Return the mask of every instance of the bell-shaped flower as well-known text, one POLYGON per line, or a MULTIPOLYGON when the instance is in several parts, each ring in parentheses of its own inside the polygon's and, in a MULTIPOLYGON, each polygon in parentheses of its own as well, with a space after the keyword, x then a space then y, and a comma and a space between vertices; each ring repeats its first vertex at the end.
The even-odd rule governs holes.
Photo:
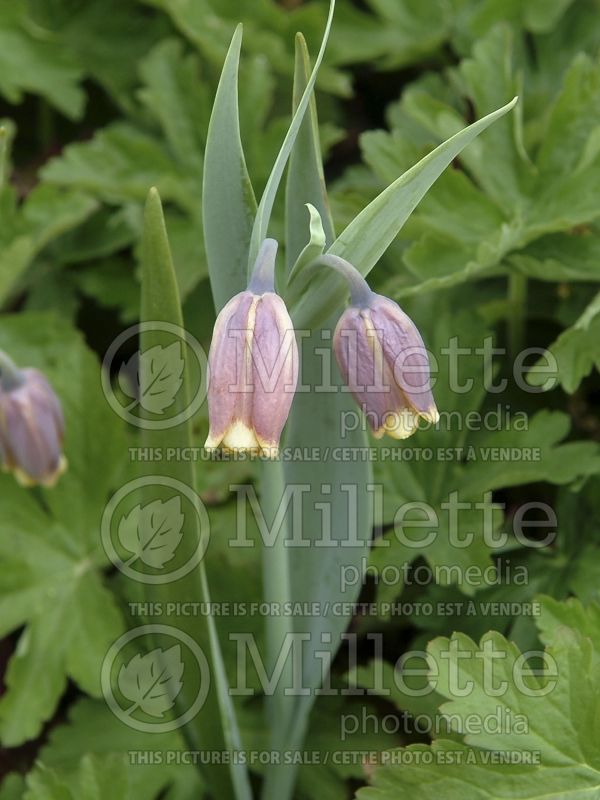
POLYGON ((434 425, 440 418, 432 395, 429 356, 417 327, 395 302, 371 291, 361 275, 348 263, 334 257, 325 257, 331 266, 343 273, 351 285, 352 303, 341 316, 335 331, 333 346, 342 377, 362 410, 376 438, 381 438, 385 433, 396 439, 406 439, 418 429, 420 417, 434 425))
POLYGON ((209 355, 209 379, 208 396, 210 431, 205 447, 211 451, 220 447, 229 450, 248 451, 273 458, 277 457, 280 437, 291 407, 298 379, 298 349, 291 319, 283 301, 274 291, 274 270, 277 242, 267 239, 262 246, 248 289, 234 296, 218 314, 209 355))
POLYGON ((66 460, 62 452, 62 444, 64 433, 64 419, 60 402, 45 376, 34 368, 18 369, 7 355, 0 351, 0 461, 4 470, 13 472, 18 482, 25 486, 41 485, 52 488, 66 467, 66 460))

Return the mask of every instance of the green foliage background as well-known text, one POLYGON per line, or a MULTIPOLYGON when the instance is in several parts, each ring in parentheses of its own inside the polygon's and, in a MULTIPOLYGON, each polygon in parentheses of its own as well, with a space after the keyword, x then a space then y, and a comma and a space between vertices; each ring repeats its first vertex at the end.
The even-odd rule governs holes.
MULTIPOLYGON (((339 0, 332 38, 316 87, 334 223, 339 232, 377 194, 442 140, 520 94, 519 107, 482 135, 438 181, 370 276, 375 289, 402 302, 438 358, 453 336, 464 346, 480 347, 487 336, 510 353, 532 346, 531 367, 548 347, 557 359, 560 385, 549 392, 524 391, 515 381, 512 357, 495 358, 496 381, 507 378, 503 392, 450 393, 442 367, 435 394, 441 412, 488 412, 500 407, 529 416, 525 432, 506 421, 496 431, 460 430, 443 419, 441 431, 421 431, 408 443, 411 448, 537 447, 537 461, 377 461, 376 478, 387 490, 371 558, 373 567, 496 565, 502 575, 526 566, 529 578, 525 586, 503 579, 497 585, 366 583, 364 600, 474 604, 473 614, 360 616, 352 622, 361 639, 361 668, 348 676, 342 653, 334 668, 334 680, 370 688, 379 669, 390 683, 391 695, 318 699, 306 749, 383 750, 401 746, 424 752, 475 752, 473 764, 370 768, 361 764, 301 766, 297 794, 301 798, 537 797, 540 784, 548 797, 590 797, 600 784, 600 595, 600 421, 598 415, 600 340, 600 2, 588 0, 339 0), (554 703, 536 699, 524 711, 532 721, 530 735, 468 736, 461 727, 469 704, 445 700, 443 675, 434 694, 416 700, 393 689, 392 665, 406 650, 440 649, 452 635, 476 652, 491 637, 509 661, 542 642, 560 665, 562 691, 554 703), (474 534, 468 548, 450 550, 443 529, 432 544, 415 552, 388 533, 398 504, 420 500, 440 511, 452 492, 489 510, 510 539, 502 553, 492 552, 482 537, 480 517, 461 519, 461 531, 474 534), (380 724, 339 743, 340 715, 366 711, 377 718, 435 717, 441 705, 459 721, 444 737, 386 732, 380 724), (522 502, 545 501, 556 510, 558 537, 549 547, 524 547, 511 536, 513 515, 522 502), (530 747, 543 753, 543 768, 488 764, 481 753, 530 747), (544 595, 539 618, 485 612, 488 601, 530 601, 544 595), (367 635, 383 630, 387 649, 374 660, 367 635)), ((55 490, 39 495, 20 490, 10 476, 0 475, 0 627, 5 675, 0 707, 0 738, 5 746, 1 798, 197 798, 203 787, 193 766, 132 766, 124 754, 131 750, 184 748, 178 733, 151 738, 122 727, 101 701, 98 666, 109 645, 126 629, 130 588, 113 573, 98 539, 98 520, 110 491, 131 477, 123 454, 133 439, 107 405, 100 387, 98 359, 121 329, 139 319, 139 264, 144 200, 152 184, 160 190, 187 327, 206 344, 214 321, 201 226, 203 156, 212 101, 235 23, 245 22, 240 98, 242 137, 254 188, 261 193, 290 118, 294 33, 303 30, 314 58, 327 13, 326 3, 265 0, 1 0, 0 5, 0 112, 9 137, 0 196, 0 345, 19 362, 46 370, 61 397, 69 421, 66 448, 71 468, 55 490)), ((232 521, 227 485, 257 477, 248 464, 202 466, 198 487, 210 507, 213 532, 207 567, 214 600, 260 600, 261 578, 257 550, 236 551, 219 544, 232 521)), ((245 746, 269 747, 261 711, 252 703, 238 704, 245 746)), ((481 381, 481 358, 461 361, 461 379, 481 381)), ((228 672, 235 666, 226 620, 220 633, 228 672)), ((283 208, 277 205, 271 233, 283 239, 283 208)), ((204 408, 193 425, 200 444, 208 427, 204 408)), ((544 374, 530 372, 529 385, 541 387, 544 374)), ((507 706, 520 709, 518 695, 508 694, 507 706)), ((485 705, 484 691, 471 701, 485 705)))

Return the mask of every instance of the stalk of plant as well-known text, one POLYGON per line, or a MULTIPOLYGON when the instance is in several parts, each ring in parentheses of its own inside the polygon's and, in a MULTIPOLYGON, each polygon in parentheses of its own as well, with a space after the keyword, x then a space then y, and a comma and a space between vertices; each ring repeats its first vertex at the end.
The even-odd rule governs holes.
MULTIPOLYGON (((242 31, 236 31, 225 63, 212 114, 205 155, 203 213, 205 239, 213 295, 219 318, 212 347, 226 359, 213 358, 210 446, 241 447, 266 455, 264 444, 275 444, 287 415, 289 398, 278 389, 271 398, 252 396, 241 403, 238 383, 230 378, 242 359, 222 344, 237 311, 249 331, 256 324, 248 310, 257 306, 248 281, 260 250, 266 246, 273 205, 289 160, 286 200, 286 270, 277 272, 281 285, 269 284, 267 291, 280 293, 297 328, 311 328, 300 357, 300 381, 310 389, 295 396, 281 440, 282 446, 349 444, 331 422, 353 403, 349 394, 337 391, 329 394, 316 392, 320 367, 317 349, 332 340, 333 329, 340 324, 336 349, 342 373, 359 401, 361 397, 350 371, 341 341, 344 326, 352 327, 353 308, 343 315, 347 292, 324 264, 314 269, 323 254, 329 267, 350 261, 357 275, 346 274, 355 285, 375 266, 433 182, 476 136, 514 107, 516 99, 442 143, 368 205, 340 236, 336 236, 329 214, 320 153, 314 89, 317 71, 322 60, 335 7, 331 1, 328 23, 315 68, 311 70, 303 39, 297 39, 294 115, 260 201, 257 205, 245 161, 239 126, 237 83, 242 31), (252 410, 255 399, 261 410, 274 409, 278 429, 267 438, 258 432, 252 410), (233 383, 234 393, 222 415, 217 400, 233 383), (310 204, 311 222, 308 228, 305 205, 310 204)), ((330 579, 346 564, 358 566, 368 550, 370 538, 369 464, 342 465, 326 458, 322 463, 282 462, 276 458, 263 466, 261 504, 266 523, 272 523, 289 487, 300 484, 308 487, 300 506, 303 536, 309 545, 298 549, 290 547, 289 513, 284 513, 272 547, 264 546, 264 600, 268 602, 356 600, 358 590, 338 587, 330 579), (321 523, 314 510, 322 503, 325 484, 331 513, 330 546, 320 546, 321 523), (359 508, 348 509, 346 485, 351 483, 359 508), (353 547, 347 546, 351 528, 355 529, 353 547)), ((290 658, 285 661, 272 697, 266 697, 266 717, 274 750, 301 749, 311 708, 322 679, 323 651, 331 662, 350 618, 329 615, 323 618, 268 618, 266 664, 273 666, 291 634, 307 634, 302 661, 302 694, 293 693, 290 658)), ((417 352, 417 364, 423 376, 428 376, 423 343, 414 325, 393 302, 374 296, 367 286, 362 300, 369 301, 358 313, 361 319, 378 318, 383 325, 383 339, 363 331, 370 344, 366 355, 371 367, 377 354, 383 354, 390 385, 389 404, 381 400, 376 411, 404 412, 410 417, 406 426, 375 424, 375 433, 412 434, 419 416, 434 423, 438 414, 427 386, 420 397, 388 360, 402 351, 402 336, 417 352)), ((293 796, 296 768, 274 763, 265 766, 262 800, 288 800, 293 796)), ((367 442, 361 431, 351 442, 359 448, 367 442)), ((343 379, 337 372, 333 378, 339 387, 343 379)), ((272 328, 271 342, 279 338, 272 328)))

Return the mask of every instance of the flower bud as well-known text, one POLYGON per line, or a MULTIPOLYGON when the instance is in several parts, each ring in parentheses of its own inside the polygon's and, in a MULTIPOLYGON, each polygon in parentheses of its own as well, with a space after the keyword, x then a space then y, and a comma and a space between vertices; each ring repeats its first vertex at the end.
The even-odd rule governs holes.
POLYGON ((381 438, 385 433, 396 439, 406 439, 417 430, 420 417, 434 424, 440 419, 430 388, 430 370, 427 352, 418 330, 412 321, 394 301, 369 291, 360 303, 349 307, 339 320, 334 337, 334 350, 341 373, 355 399, 364 412, 376 438, 381 438))
POLYGON ((210 430, 205 446, 209 451, 221 447, 232 450, 245 450, 277 458, 280 437, 289 413, 298 380, 298 350, 292 323, 283 300, 273 291, 272 280, 264 275, 273 269, 277 243, 267 239, 259 255, 253 278, 247 290, 234 296, 221 311, 216 321, 209 356, 209 382, 208 395, 210 430))
POLYGON ((20 484, 27 487, 39 484, 51 488, 66 468, 66 460, 61 452, 64 432, 64 420, 60 402, 44 375, 36 369, 30 368, 19 370, 6 355, 0 352, 0 460, 5 471, 12 471, 20 484))

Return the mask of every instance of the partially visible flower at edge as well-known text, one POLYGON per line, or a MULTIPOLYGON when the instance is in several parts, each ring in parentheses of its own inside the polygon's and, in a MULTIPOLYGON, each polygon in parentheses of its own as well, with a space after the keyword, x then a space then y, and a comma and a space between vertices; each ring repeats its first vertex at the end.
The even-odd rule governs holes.
POLYGON ((263 243, 248 289, 234 296, 219 313, 215 324, 209 357, 209 382, 208 395, 210 430, 205 446, 207 450, 225 449, 251 452, 273 458, 278 456, 279 441, 292 404, 298 378, 298 350, 292 323, 284 302, 274 291, 274 268, 277 242, 268 239, 263 243))
POLYGON ((380 438, 385 434, 397 439, 409 438, 418 428, 420 417, 434 425, 440 420, 430 387, 430 368, 428 354, 418 329, 405 312, 393 300, 372 292, 360 274, 352 265, 336 257, 326 256, 321 260, 342 273, 350 284, 352 300, 338 322, 334 336, 333 346, 340 371, 353 396, 363 411, 375 437, 380 438))
POLYGON ((62 449, 64 433, 64 419, 60 402, 45 376, 35 368, 18 369, 7 355, 0 350, 0 463, 4 471, 13 472, 18 482, 23 486, 30 487, 38 484, 49 488, 54 486, 67 465, 62 449))

